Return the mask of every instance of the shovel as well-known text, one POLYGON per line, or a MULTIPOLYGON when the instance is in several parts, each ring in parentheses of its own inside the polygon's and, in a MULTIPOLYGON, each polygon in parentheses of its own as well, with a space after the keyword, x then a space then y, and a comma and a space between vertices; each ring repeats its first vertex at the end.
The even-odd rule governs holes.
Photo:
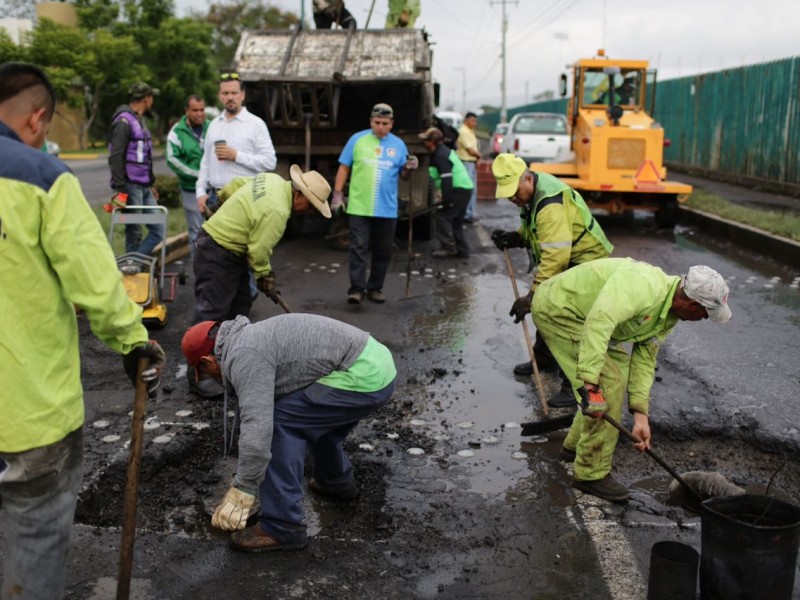
POLYGON ((116 600, 129 600, 132 568, 138 494, 138 485, 142 453, 143 431, 144 420, 148 395, 147 384, 142 378, 142 372, 148 368, 150 362, 146 357, 138 360, 131 434, 131 444, 124 499, 122 537, 120 554, 116 600))
MULTIPOLYGON (((669 465, 659 456, 649 448, 645 448, 645 452, 650 456, 674 478, 679 483, 684 487, 697 502, 701 502, 705 499, 692 487, 669 465)), ((642 441, 612 417, 604 412, 602 418, 635 444, 642 441)), ((588 406, 588 393, 585 388, 580 388, 579 390, 584 408, 588 406)))
MULTIPOLYGON (((521 320, 528 351, 533 368, 533 379, 537 387, 544 416, 547 417, 549 412, 540 375, 533 348, 527 324, 527 320, 524 318, 521 320)), ((520 298, 517 284, 509 254, 508 249, 504 249, 503 252, 509 277, 512 283, 515 300, 520 298)), ((534 435, 532 434, 525 434, 523 431, 523 435, 534 435)), ((560 429, 560 426, 555 429, 560 429)))

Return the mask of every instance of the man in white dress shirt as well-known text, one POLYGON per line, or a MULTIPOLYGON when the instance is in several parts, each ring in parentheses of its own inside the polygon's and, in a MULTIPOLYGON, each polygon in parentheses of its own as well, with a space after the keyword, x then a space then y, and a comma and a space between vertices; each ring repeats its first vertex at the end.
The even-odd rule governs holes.
POLYGON ((212 207, 216 202, 216 192, 237 176, 254 176, 262 172, 274 170, 277 162, 275 150, 265 122, 260 118, 250 113, 244 105, 245 93, 238 73, 223 73, 220 78, 219 98, 224 107, 223 113, 211 121, 206 134, 204 151, 196 186, 196 193, 199 211, 205 215, 209 214, 208 205, 210 200, 212 207))

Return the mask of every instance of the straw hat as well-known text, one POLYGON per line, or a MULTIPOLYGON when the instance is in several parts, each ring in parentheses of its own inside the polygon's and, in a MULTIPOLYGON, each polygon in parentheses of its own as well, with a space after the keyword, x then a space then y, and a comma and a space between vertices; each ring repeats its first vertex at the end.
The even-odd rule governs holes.
POLYGON ((332 218, 330 207, 327 202, 331 189, 330 185, 321 174, 313 170, 303 174, 302 169, 297 165, 290 166, 290 176, 295 186, 325 218, 332 218))

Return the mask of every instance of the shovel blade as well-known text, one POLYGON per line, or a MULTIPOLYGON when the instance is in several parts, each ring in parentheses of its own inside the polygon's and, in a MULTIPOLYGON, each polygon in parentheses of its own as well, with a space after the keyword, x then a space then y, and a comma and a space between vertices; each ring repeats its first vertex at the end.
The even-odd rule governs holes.
POLYGON ((521 436, 534 436, 566 428, 572 425, 575 413, 538 421, 529 422, 520 424, 522 427, 521 436))

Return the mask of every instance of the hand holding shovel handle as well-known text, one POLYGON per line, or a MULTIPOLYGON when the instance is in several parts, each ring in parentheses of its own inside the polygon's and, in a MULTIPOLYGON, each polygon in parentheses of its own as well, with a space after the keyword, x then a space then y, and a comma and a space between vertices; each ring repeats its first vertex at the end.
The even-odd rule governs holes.
MULTIPOLYGON (((533 380, 536 385, 544 416, 548 416, 549 412, 545 395, 531 340, 527 324, 527 320, 523 318, 522 323, 526 343, 533 369, 533 380)), ((520 298, 517 284, 509 254, 508 249, 503 249, 503 252, 509 276, 512 283, 515 300, 520 298)))

